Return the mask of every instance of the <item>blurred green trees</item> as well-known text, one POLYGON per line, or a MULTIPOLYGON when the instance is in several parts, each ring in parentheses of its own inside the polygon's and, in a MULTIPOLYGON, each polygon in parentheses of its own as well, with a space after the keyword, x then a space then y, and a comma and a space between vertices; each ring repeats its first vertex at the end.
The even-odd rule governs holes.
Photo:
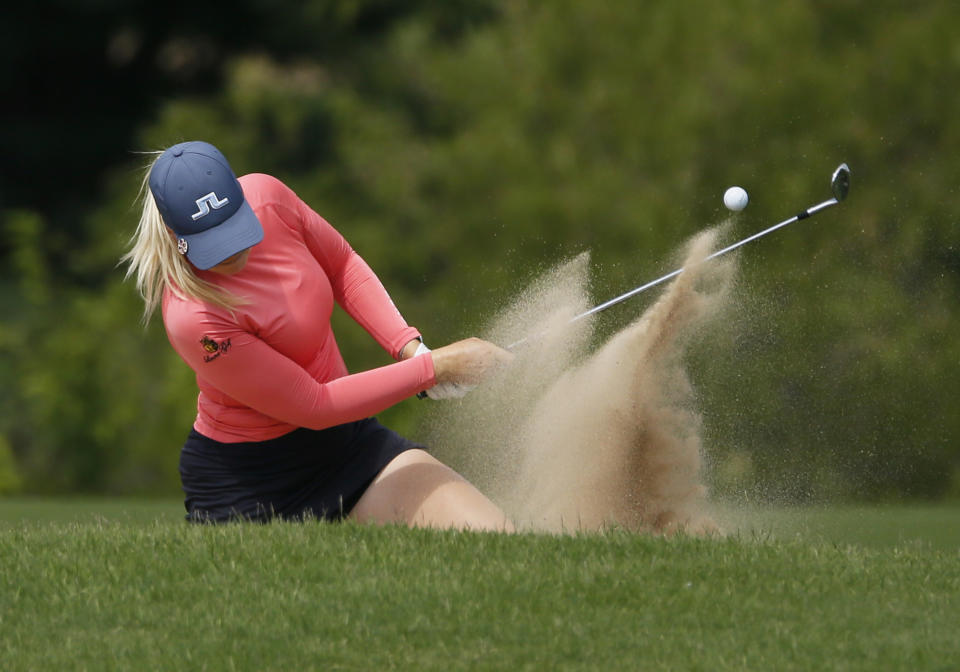
MULTIPOLYGON (((341 231, 380 274, 404 314, 433 345, 474 333, 525 283, 554 262, 591 250, 598 302, 673 268, 673 251, 696 230, 725 221, 721 193, 733 183, 748 189, 752 205, 729 226, 736 240, 828 197, 829 172, 841 161, 850 162, 854 183, 848 203, 743 249, 735 304, 691 354, 717 491, 801 500, 830 496, 869 498, 942 495, 960 469, 960 420, 953 411, 960 346, 955 332, 960 281, 955 110, 960 57, 952 37, 960 26, 960 11, 947 1, 921 4, 734 0, 726 3, 515 2, 416 2, 400 13, 376 2, 298 2, 280 18, 258 14, 260 3, 239 3, 242 16, 257 16, 241 40, 225 30, 166 25, 152 62, 189 55, 192 30, 218 49, 200 71, 215 74, 213 88, 161 77, 125 83, 139 101, 126 145, 113 147, 88 199, 64 197, 70 208, 12 198, 11 186, 35 179, 7 155, 4 171, 0 344, 0 489, 156 492, 175 490, 177 452, 194 413, 192 375, 167 346, 159 320, 142 330, 137 297, 115 264, 133 228, 140 159, 128 153, 200 137, 220 146, 238 172, 267 171, 285 180, 341 231)), ((346 318, 336 315, 340 343, 353 370, 385 363, 385 355, 346 318)), ((423 407, 410 401, 383 415, 388 424, 415 435, 423 407)), ((650 296, 605 313, 600 323, 609 334, 642 311, 650 296)), ((87 125, 61 115, 77 148, 86 147, 87 125)), ((142 24, 143 45, 158 42, 142 24)))

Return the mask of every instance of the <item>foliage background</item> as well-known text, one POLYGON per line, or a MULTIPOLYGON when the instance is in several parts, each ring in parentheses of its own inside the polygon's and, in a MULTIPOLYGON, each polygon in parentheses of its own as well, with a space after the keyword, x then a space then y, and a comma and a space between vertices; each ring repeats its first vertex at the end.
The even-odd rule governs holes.
MULTIPOLYGON (((751 193, 751 206, 730 225, 737 239, 826 198, 830 171, 843 160, 854 170, 852 196, 843 206, 744 249, 736 304, 689 358, 704 417, 714 490, 790 500, 936 498, 960 494, 957 309, 960 274, 955 110, 960 109, 960 8, 947 0, 912 3, 858 0, 686 2, 467 0, 353 0, 163 4, 104 0, 29 4, 1 10, 4 106, 0 114, 0 309, 0 492, 177 493, 176 455, 194 414, 194 377, 167 345, 159 319, 139 325, 140 301, 116 264, 135 225, 142 152, 201 137, 221 147, 237 172, 271 172, 287 182, 342 232, 379 273, 403 313, 435 345, 472 334, 525 283, 557 261, 590 249, 596 271, 593 291, 599 301, 672 269, 676 247, 695 232, 725 220, 720 194, 733 183, 751 193)), ((340 314, 335 322, 348 364, 355 370, 386 363, 386 356, 340 314)), ((424 409, 412 400, 382 414, 387 423, 415 437, 424 409)), ((603 316, 609 333, 643 310, 642 300, 603 316)))

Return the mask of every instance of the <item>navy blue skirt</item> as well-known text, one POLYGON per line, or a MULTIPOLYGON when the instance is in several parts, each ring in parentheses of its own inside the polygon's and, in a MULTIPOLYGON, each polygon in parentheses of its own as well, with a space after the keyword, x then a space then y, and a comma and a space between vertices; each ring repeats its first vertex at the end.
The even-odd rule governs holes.
POLYGON ((259 442, 221 443, 192 430, 182 448, 179 465, 188 520, 196 522, 223 522, 233 520, 267 521, 273 519, 301 520, 308 518, 338 520, 348 515, 369 485, 384 467, 403 451, 424 447, 408 440, 382 425, 374 417, 321 430, 299 429, 277 438, 259 442))

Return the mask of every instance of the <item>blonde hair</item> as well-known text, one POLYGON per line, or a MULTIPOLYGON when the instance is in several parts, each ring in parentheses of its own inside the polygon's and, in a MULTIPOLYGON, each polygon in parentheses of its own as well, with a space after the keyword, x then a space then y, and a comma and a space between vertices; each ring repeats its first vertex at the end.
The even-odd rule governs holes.
POLYGON ((146 324, 161 301, 165 290, 169 290, 180 298, 198 300, 233 311, 236 307, 245 303, 243 299, 197 277, 185 256, 179 253, 173 232, 165 225, 149 186, 149 173, 162 152, 148 152, 156 156, 145 169, 138 196, 142 204, 142 213, 134 234, 130 240, 130 248, 121 258, 121 263, 130 263, 124 279, 135 276, 136 287, 144 300, 143 322, 146 324))

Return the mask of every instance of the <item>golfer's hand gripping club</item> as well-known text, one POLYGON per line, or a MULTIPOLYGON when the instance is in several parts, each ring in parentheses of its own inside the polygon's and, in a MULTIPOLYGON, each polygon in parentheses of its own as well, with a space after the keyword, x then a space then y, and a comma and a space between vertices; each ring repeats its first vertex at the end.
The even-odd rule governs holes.
POLYGON ((420 356, 428 353, 432 355, 437 385, 417 395, 421 398, 425 396, 435 400, 461 398, 473 389, 494 370, 512 360, 513 355, 500 347, 478 338, 469 338, 431 351, 424 343, 419 344, 413 356, 420 356))
MULTIPOLYGON (((439 400, 461 398, 474 388, 471 386, 450 382, 436 384, 431 388, 418 394, 420 398, 428 397, 434 400, 439 400)), ((414 354, 414 357, 424 355, 432 352, 424 343, 420 342, 414 354)))

